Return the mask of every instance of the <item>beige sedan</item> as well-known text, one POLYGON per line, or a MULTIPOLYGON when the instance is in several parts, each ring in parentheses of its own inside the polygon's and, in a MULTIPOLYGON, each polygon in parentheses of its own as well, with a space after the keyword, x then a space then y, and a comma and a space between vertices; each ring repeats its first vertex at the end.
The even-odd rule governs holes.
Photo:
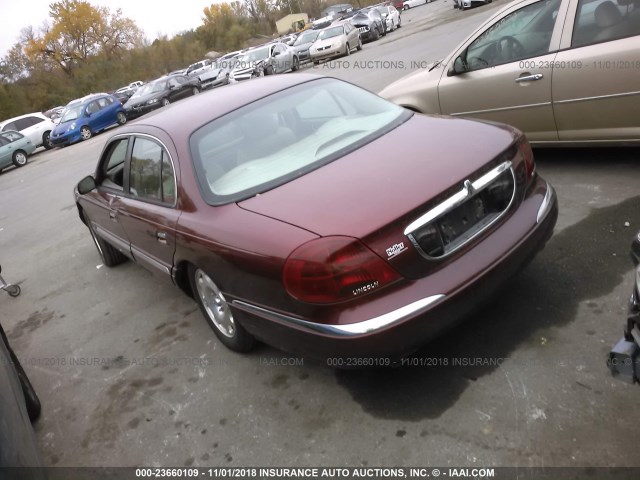
POLYGON ((483 24, 445 59, 399 80, 385 88, 380 95, 410 109, 425 113, 457 115, 511 124, 525 132, 531 142, 539 146, 580 145, 640 144, 640 3, 636 0, 517 0, 504 8, 483 24))
POLYGON ((309 49, 311 59, 316 65, 320 61, 344 55, 348 56, 354 48, 358 50, 362 50, 362 43, 358 29, 353 26, 349 21, 342 21, 334 24, 320 31, 317 39, 309 49))

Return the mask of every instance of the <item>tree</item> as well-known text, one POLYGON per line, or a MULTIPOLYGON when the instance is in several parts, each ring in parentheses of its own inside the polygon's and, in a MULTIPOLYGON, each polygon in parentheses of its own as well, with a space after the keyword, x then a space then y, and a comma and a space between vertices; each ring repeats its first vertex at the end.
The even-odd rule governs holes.
POLYGON ((124 17, 119 9, 112 15, 107 7, 95 7, 85 0, 64 0, 50 4, 50 12, 51 24, 45 24, 39 37, 35 35, 26 43, 25 52, 31 61, 40 58, 59 66, 70 77, 74 69, 88 60, 101 52, 112 58, 124 49, 132 48, 142 42, 142 33, 132 20, 124 17))

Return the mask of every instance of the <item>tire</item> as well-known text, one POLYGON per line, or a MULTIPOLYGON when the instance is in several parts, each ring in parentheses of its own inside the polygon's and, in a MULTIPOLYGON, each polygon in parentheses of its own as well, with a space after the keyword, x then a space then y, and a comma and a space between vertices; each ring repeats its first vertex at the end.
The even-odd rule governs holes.
POLYGON ((380 36, 380 34, 378 28, 376 28, 378 27, 374 28, 374 36, 373 41, 375 41, 379 40, 380 36))
POLYGON ((97 236, 92 226, 90 219, 83 213, 83 217, 85 220, 102 261, 105 266, 112 267, 120 264, 127 260, 127 257, 103 239, 97 236))
POLYGON ((11 360, 14 364, 15 369, 21 385, 28 415, 31 422, 35 421, 39 418, 42 409, 40 400, 25 371, 13 351, 9 349, 11 360))
POLYGON ((345 56, 350 56, 351 52, 351 48, 347 41, 345 48, 345 56))
POLYGON ((315 65, 319 65, 320 62, 316 60, 314 60, 313 63, 315 65))
POLYGON ((171 102, 168 98, 163 98, 161 104, 162 102, 162 106, 164 107, 168 106, 171 102))
POLYGON ((44 148, 48 150, 53 148, 53 146, 50 139, 50 131, 46 131, 43 135, 42 140, 42 144, 44 148))
POLYGON ((123 112, 118 112, 117 115, 117 122, 119 125, 123 125, 127 122, 127 118, 125 113, 123 112))
POLYGON ((274 73, 274 71, 273 66, 269 65, 265 70, 264 68, 264 76, 269 75, 273 75, 274 73))
POLYGON ((292 71, 294 72, 298 70, 299 70, 299 60, 297 56, 294 56, 293 58, 293 62, 292 71))
POLYGON ((382 32, 381 36, 384 37, 385 37, 387 33, 386 22, 383 25, 382 32))
POLYGON ((220 289, 203 270, 189 265, 189 277, 193 295, 196 300, 205 319, 220 341, 229 349, 238 352, 246 352, 252 349, 255 344, 255 339, 238 322, 220 289))
POLYGON ((92 137, 93 133, 89 127, 87 126, 83 126, 80 130, 81 139, 84 140, 88 140, 92 137))
POLYGON ((200 93, 200 89, 197 87, 193 87, 192 90, 192 95, 194 96, 200 93))
POLYGON ((358 43, 357 50, 360 51, 361 51, 363 47, 362 46, 362 42, 361 38, 359 38, 358 43))
POLYGON ((399 16, 398 23, 396 28, 399 28, 397 29, 401 28, 401 24, 402 22, 401 18, 403 17, 399 16))
POLYGON ((16 168, 22 167, 22 166, 26 165, 28 158, 26 152, 25 152, 21 150, 17 150, 13 153, 12 160, 12 161, 16 168))

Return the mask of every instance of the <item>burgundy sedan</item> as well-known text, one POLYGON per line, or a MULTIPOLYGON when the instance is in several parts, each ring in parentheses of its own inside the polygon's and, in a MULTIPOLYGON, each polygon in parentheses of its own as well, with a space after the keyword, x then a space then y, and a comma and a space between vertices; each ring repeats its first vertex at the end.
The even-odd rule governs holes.
POLYGON ((257 339, 287 351, 320 358, 394 359, 408 354, 465 315, 494 289, 524 266, 551 236, 557 217, 557 203, 553 188, 536 173, 532 151, 523 134, 509 126, 478 121, 416 114, 344 81, 301 74, 265 78, 194 97, 120 128, 107 142, 94 175, 85 178, 77 185, 76 200, 81 220, 87 225, 105 265, 113 266, 128 258, 172 282, 197 301, 207 322, 223 344, 236 351, 248 351, 257 339))

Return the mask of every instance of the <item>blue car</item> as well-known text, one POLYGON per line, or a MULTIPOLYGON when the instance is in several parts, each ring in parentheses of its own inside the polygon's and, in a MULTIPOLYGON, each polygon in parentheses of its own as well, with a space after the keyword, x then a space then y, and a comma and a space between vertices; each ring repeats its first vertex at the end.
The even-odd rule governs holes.
POLYGON ((50 139, 52 145, 58 147, 69 145, 82 140, 87 140, 97 133, 116 123, 121 125, 127 122, 127 118, 121 103, 114 96, 107 94, 92 94, 69 103, 65 108, 58 124, 51 132, 50 139))

